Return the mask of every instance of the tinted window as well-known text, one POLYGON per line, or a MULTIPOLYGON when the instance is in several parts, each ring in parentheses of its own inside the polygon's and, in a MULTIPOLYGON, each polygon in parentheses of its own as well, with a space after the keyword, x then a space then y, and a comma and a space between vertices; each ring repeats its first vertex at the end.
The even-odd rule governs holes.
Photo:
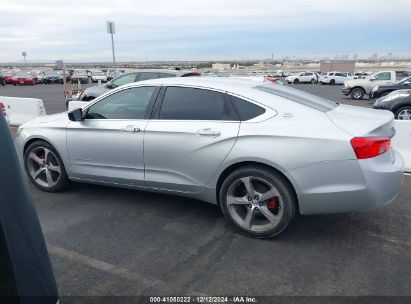
POLYGON ((225 99, 224 95, 218 92, 200 89, 173 87, 168 87, 165 93, 162 104, 159 117, 161 119, 190 120, 238 120, 233 109, 231 104, 225 99))
POLYGON ((147 72, 143 72, 140 74, 139 81, 145 80, 154 79, 160 78, 159 77, 158 73, 147 72))
POLYGON ((159 73, 159 78, 167 78, 176 77, 176 76, 175 74, 167 73, 159 73))
POLYGON ((130 73, 132 74, 128 74, 120 76, 113 80, 112 83, 113 87, 116 87, 130 83, 135 82, 136 73, 130 73))
POLYGON ((149 103, 155 87, 141 87, 137 88, 130 88, 113 94, 103 99, 89 108, 86 118, 89 119, 143 119, 145 116, 146 110, 149 103))
POLYGON ((337 107, 338 104, 329 100, 307 93, 303 91, 285 86, 279 85, 280 86, 274 85, 261 85, 255 87, 255 89, 266 92, 270 94, 282 97, 291 100, 295 102, 309 107, 323 112, 327 112, 337 107))
POLYGON ((229 97, 233 102, 237 111, 241 121, 246 121, 261 115, 265 113, 265 109, 243 99, 230 95, 229 96, 229 97))
POLYGON ((373 77, 377 80, 390 80, 391 78, 391 73, 389 72, 385 72, 377 74, 373 77))
POLYGON ((344 77, 346 77, 346 75, 341 73, 336 73, 335 76, 344 77))

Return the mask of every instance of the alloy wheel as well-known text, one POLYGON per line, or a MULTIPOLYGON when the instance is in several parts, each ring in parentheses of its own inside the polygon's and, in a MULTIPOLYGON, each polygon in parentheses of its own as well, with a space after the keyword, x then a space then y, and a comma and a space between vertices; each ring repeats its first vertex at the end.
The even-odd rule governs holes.
POLYGON ((37 147, 32 150, 28 155, 27 164, 28 170, 33 180, 39 185, 46 188, 50 188, 56 185, 59 181, 61 177, 61 166, 59 161, 57 157, 51 150, 44 147, 37 147))
POLYGON ((398 114, 398 119, 401 120, 411 120, 411 110, 409 109, 403 109, 405 110, 401 110, 398 114))
POLYGON ((227 192, 226 201, 228 212, 233 220, 241 227, 246 230, 253 232, 266 232, 275 228, 280 222, 283 216, 284 210, 284 205, 283 200, 277 188, 271 183, 265 179, 259 177, 247 176, 234 181, 227 192))

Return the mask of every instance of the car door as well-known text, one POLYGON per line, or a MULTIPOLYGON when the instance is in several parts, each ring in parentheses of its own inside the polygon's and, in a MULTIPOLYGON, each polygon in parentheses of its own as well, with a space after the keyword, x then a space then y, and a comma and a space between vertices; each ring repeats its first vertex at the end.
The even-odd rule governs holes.
POLYGON ((335 78, 334 76, 336 84, 343 84, 345 81, 347 79, 345 74, 341 73, 335 73, 335 78))
POLYGON ((240 123, 232 104, 224 93, 211 90, 180 86, 171 86, 162 88, 159 99, 154 108, 154 113, 145 130, 144 148, 145 162, 145 176, 146 186, 156 188, 176 191, 197 193, 203 190, 209 180, 226 157, 234 145, 238 134, 240 123))
POLYGON ((144 131, 148 121, 148 116, 159 88, 152 86, 138 86, 117 91, 95 103, 85 110, 84 121, 71 121, 67 127, 67 148, 70 165, 71 177, 82 179, 139 186, 143 184, 144 176, 143 143, 144 131))
POLYGON ((392 77, 391 72, 382 72, 373 76, 372 80, 373 82, 372 86, 376 86, 387 85, 391 84, 393 80, 392 77))

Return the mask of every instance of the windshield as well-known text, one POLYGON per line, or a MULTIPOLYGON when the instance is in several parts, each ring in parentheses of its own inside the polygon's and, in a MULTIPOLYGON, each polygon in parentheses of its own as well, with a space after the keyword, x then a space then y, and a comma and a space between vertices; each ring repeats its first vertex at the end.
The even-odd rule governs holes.
POLYGON ((18 72, 17 71, 16 76, 27 76, 31 77, 32 76, 31 72, 18 72))
POLYGON ((411 82, 411 76, 407 77, 397 82, 397 84, 402 85, 406 82, 411 82))
POLYGON ((49 71, 45 73, 47 74, 45 75, 50 76, 59 76, 58 72, 54 71, 49 71))
POLYGON ((307 93, 301 90, 296 89, 285 86, 261 85, 255 87, 255 89, 274 95, 288 99, 298 103, 323 112, 327 112, 332 110, 336 108, 338 104, 334 102, 318 96, 307 93))
POLYGON ((105 76, 105 73, 101 72, 94 72, 93 75, 96 76, 105 76))

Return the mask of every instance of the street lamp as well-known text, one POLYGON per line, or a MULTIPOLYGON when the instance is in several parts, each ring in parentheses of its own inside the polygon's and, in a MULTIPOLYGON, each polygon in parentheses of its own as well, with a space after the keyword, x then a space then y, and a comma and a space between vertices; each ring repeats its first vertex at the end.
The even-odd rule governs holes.
POLYGON ((114 74, 114 78, 116 78, 116 64, 115 57, 114 44, 114 40, 113 35, 115 32, 115 23, 112 21, 106 21, 107 29, 107 33, 111 34, 112 49, 113 63, 114 74))
POLYGON ((27 66, 26 59, 27 54, 24 50, 22 53, 22 55, 24 58, 25 64, 25 68, 27 66))

